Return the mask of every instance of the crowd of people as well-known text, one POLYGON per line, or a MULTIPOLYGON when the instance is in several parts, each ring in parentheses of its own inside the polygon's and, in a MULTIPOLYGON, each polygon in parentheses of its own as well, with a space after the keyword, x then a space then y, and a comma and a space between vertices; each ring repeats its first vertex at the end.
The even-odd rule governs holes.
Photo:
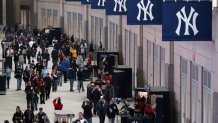
MULTIPOLYGON (((48 39, 40 37, 40 31, 35 27, 32 34, 25 35, 19 27, 13 32, 13 36, 14 37, 10 38, 11 42, 11 46, 6 49, 8 51, 4 51, 7 57, 13 57, 14 65, 14 77, 17 81, 17 91, 24 90, 26 95, 26 103, 27 109, 23 114, 19 106, 16 107, 16 111, 14 114, 12 119, 14 123, 30 123, 34 122, 39 123, 49 123, 50 121, 46 113, 44 112, 42 107, 38 108, 38 104, 45 104, 46 100, 50 99, 50 95, 51 91, 55 93, 58 89, 64 83, 70 82, 69 91, 72 92, 84 92, 85 88, 83 82, 86 76, 84 72, 85 69, 91 73, 93 69, 91 63, 93 59, 92 53, 88 54, 88 45, 84 39, 79 42, 75 41, 74 36, 61 35, 58 40, 55 36, 52 41, 48 41, 48 39), (50 60, 52 63, 52 69, 51 72, 48 68, 48 63, 50 60), (77 88, 74 88, 74 81, 77 80, 77 88), (51 44, 53 47, 52 51, 48 51, 51 49, 50 46, 51 44), (23 81, 25 84, 25 88, 22 88, 23 81), (34 111, 38 111, 38 113, 34 114, 34 111), (86 64, 83 62, 88 59, 86 64)), ((105 123, 105 117, 108 117, 108 123, 115 123, 115 116, 120 114, 115 100, 111 95, 105 92, 101 89, 102 75, 98 74, 97 80, 94 82, 101 85, 100 86, 96 86, 91 90, 89 94, 89 98, 82 102, 81 109, 82 107, 83 111, 78 113, 78 118, 72 123, 92 123, 92 116, 99 116, 99 123, 105 123)), ((107 59, 104 59, 103 61, 105 77, 105 83, 109 89, 112 85, 112 77, 109 70, 107 66, 107 59)), ((10 80, 12 77, 12 66, 7 65, 4 72, 6 76, 7 80, 7 89, 10 89, 10 80)), ((62 110, 64 106, 61 101, 60 97, 53 99, 54 110, 62 110)), ((90 44, 89 52, 93 52, 93 44, 90 44)), ((62 119, 62 123, 67 123, 66 119, 62 119)), ((10 31, 4 29, 5 33, 9 33, 10 31)), ((102 45, 100 42, 100 47, 102 50, 102 45)), ((4 47, 4 43, 2 43, 2 47, 4 47)), ((6 40, 1 41, 6 43, 6 40)))

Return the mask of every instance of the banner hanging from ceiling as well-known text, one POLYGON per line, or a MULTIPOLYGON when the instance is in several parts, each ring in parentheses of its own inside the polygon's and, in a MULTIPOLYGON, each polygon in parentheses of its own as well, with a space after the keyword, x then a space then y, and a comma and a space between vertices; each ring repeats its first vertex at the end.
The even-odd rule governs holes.
POLYGON ((106 15, 126 15, 127 9, 126 2, 129 0, 107 0, 106 3, 106 15))
POLYGON ((128 0, 127 3, 127 24, 130 25, 158 25, 162 24, 162 0, 128 0))
POLYGON ((211 41, 212 39, 212 3, 209 1, 200 1, 202 2, 192 1, 187 2, 185 1, 179 1, 175 2, 173 1, 169 1, 167 2, 163 2, 163 7, 162 9, 163 13, 162 17, 163 21, 162 32, 162 40, 165 41, 211 41))

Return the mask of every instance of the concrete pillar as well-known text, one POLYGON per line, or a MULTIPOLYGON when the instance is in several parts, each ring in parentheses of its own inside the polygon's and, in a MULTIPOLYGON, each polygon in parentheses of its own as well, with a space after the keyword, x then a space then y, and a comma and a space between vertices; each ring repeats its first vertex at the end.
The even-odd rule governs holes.
POLYGON ((60 16, 60 23, 61 31, 64 32, 64 0, 60 0, 60 4, 59 8, 60 6, 59 11, 60 11, 59 14, 60 12, 59 18, 60 16))
POLYGON ((6 26, 6 0, 1 1, 4 3, 2 3, 3 7, 3 26, 6 26))
MULTIPOLYGON (((217 35, 218 31, 218 7, 215 7, 213 10, 213 27, 216 29, 213 29, 213 37, 215 41, 215 49, 216 53, 215 58, 216 56, 216 61, 218 61, 218 33, 217 35)), ((213 118, 211 119, 213 119, 212 123, 217 123, 218 119, 218 113, 217 109, 218 109, 217 103, 218 99, 218 93, 217 95, 218 91, 217 93, 218 88, 218 84, 215 82, 213 82, 214 88, 215 86, 214 90, 216 90, 213 94, 213 113, 212 111, 213 115, 212 113, 213 118)), ((215 72, 215 76, 217 76, 218 74, 218 64, 215 64, 216 67, 215 72)))
POLYGON ((141 26, 143 25, 139 26, 139 37, 138 35, 139 41, 137 45, 138 49, 137 53, 138 52, 137 56, 138 60, 137 63, 138 61, 136 68, 137 66, 136 77, 136 83, 138 83, 134 86, 139 87, 144 87, 145 83, 145 81, 143 79, 143 73, 144 75, 143 70, 143 66, 142 68, 143 64, 143 56, 144 58, 143 51, 143 26, 141 26))

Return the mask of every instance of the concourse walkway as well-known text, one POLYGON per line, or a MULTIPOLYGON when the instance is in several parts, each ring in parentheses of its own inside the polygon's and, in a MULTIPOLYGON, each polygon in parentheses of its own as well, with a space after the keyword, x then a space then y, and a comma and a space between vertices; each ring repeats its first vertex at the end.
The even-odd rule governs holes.
MULTIPOLYGON (((86 88, 89 81, 84 81, 85 92, 78 93, 77 91, 73 92, 70 92, 70 87, 69 80, 67 83, 63 83, 62 87, 58 86, 58 88, 57 92, 51 92, 50 99, 46 101, 45 100, 45 104, 38 104, 38 108, 41 107, 45 110, 44 111, 48 116, 51 122, 52 123, 54 123, 54 111, 53 102, 52 104, 53 99, 57 97, 61 97, 63 105, 63 110, 71 110, 74 112, 75 116, 74 121, 77 117, 78 119, 78 114, 79 112, 83 112, 83 110, 81 107, 83 100, 85 100, 86 96, 86 88)), ((26 96, 24 91, 25 87, 24 82, 22 82, 22 86, 21 91, 16 91, 17 84, 17 80, 14 77, 14 72, 12 72, 12 78, 10 81, 10 89, 7 90, 6 95, 0 95, 0 123, 4 123, 4 120, 8 120, 12 123, 12 119, 13 115, 16 110, 16 106, 20 106, 20 107, 23 113, 26 109, 26 96)), ((98 123, 99 121, 98 117, 94 116, 96 117, 93 117, 93 123, 98 123)), ((49 63, 48 67, 51 73, 52 64, 50 60, 49 63)), ((77 85, 77 81, 75 81, 74 84, 74 90, 76 89, 77 85)), ((2 41, 3 34, 1 32, 0 37, 0 41, 2 41)), ((0 46, 0 59, 2 56, 2 50, 0 46)), ((108 122, 108 118, 106 118, 105 121, 108 122)), ((38 111, 35 111, 34 114, 38 113, 38 111)), ((52 48, 51 49, 50 47, 49 52, 51 52, 52 48)), ((24 67, 24 69, 26 65, 29 65, 27 63, 24 67)), ((14 63, 13 65, 13 70, 14 68, 14 63)))

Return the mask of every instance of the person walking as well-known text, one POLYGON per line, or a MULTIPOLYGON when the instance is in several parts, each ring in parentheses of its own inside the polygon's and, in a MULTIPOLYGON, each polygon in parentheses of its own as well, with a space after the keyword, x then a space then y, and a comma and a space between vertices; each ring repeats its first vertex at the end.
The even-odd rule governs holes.
POLYGON ((23 123, 24 117, 23 113, 21 112, 23 111, 21 111, 19 106, 16 107, 16 112, 14 114, 12 119, 13 123, 23 123))
POLYGON ((79 69, 77 73, 78 83, 78 92, 80 92, 81 87, 82 89, 82 93, 84 91, 83 80, 83 74, 80 68, 79 69))
POLYGON ((109 123, 114 123, 115 121, 115 116, 119 114, 119 111, 117 105, 115 103, 114 98, 111 98, 107 111, 107 115, 109 120, 109 123))
POLYGON ((30 106, 27 106, 27 109, 24 113, 24 123, 30 123, 34 122, 34 112, 32 111, 30 106))
POLYGON ((67 72, 67 79, 69 79, 70 83, 70 92, 74 92, 73 88, 74 84, 74 80, 76 79, 76 72, 71 68, 73 67, 70 67, 67 72))
POLYGON ((40 80, 40 84, 39 88, 40 94, 40 104, 45 104, 45 87, 44 82, 41 78, 40 80))
POLYGON ((101 96, 101 91, 100 93, 99 88, 97 85, 92 92, 92 100, 94 104, 93 113, 95 116, 96 114, 96 106, 98 102, 99 101, 101 96))
POLYGON ((33 105, 32 102, 33 92, 33 88, 31 84, 31 81, 29 81, 25 89, 26 97, 27 102, 27 106, 32 106, 33 105))
POLYGON ((19 66, 15 73, 15 77, 17 80, 17 91, 21 90, 22 80, 22 75, 23 71, 21 67, 22 66, 19 66))
POLYGON ((83 102, 82 107, 84 111, 83 114, 84 114, 84 118, 89 122, 87 123, 92 123, 92 110, 93 106, 91 101, 88 99, 87 99, 83 102))
POLYGON ((98 123, 104 123, 105 121, 105 117, 108 106, 108 105, 105 100, 103 96, 101 96, 101 98, 97 104, 96 109, 99 119, 100 122, 98 123))
POLYGON ((10 82, 12 69, 8 66, 10 65, 7 65, 5 72, 7 83, 7 89, 9 89, 10 82))
POLYGON ((46 113, 44 111, 43 113, 43 108, 40 107, 39 109, 39 113, 37 113, 34 117, 34 121, 37 123, 50 123, 50 121, 46 113))
POLYGON ((45 86, 46 100, 51 98, 50 97, 51 83, 52 81, 49 75, 49 73, 47 73, 46 77, 43 79, 45 86))
POLYGON ((63 59, 61 63, 62 69, 63 67, 64 80, 65 84, 67 81, 67 71, 69 67, 70 66, 68 61, 65 59, 63 59))

